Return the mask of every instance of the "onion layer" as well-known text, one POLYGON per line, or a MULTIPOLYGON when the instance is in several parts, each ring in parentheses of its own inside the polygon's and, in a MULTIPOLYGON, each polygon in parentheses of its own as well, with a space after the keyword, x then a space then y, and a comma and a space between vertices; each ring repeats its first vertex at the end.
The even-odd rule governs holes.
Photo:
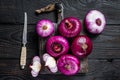
POLYGON ((54 32, 54 27, 53 23, 49 20, 45 19, 41 20, 39 20, 36 26, 36 30, 38 35, 42 37, 46 37, 50 35, 54 32))
POLYGON ((60 34, 65 37, 69 38, 77 36, 80 32, 81 30, 81 22, 76 18, 72 17, 68 17, 68 18, 63 19, 59 25, 58 29, 60 34))
POLYGON ((62 55, 57 61, 57 66, 59 71, 65 75, 73 75, 77 73, 80 69, 80 62, 75 56, 71 55, 67 55, 69 54, 65 55, 62 55))
POLYGON ((103 32, 101 31, 103 31, 106 24, 106 21, 104 16, 100 11, 96 10, 92 10, 88 12, 86 16, 84 22, 85 20, 85 24, 86 28, 88 31, 89 32, 93 34, 99 34, 103 32))
POLYGON ((83 58, 87 56, 91 53, 92 49, 92 43, 90 39, 86 36, 84 35, 80 35, 82 36, 77 36, 73 41, 71 47, 72 53, 77 56, 81 58, 83 58))
POLYGON ((58 57, 62 55, 67 53, 69 49, 69 43, 68 42, 64 37, 60 36, 53 36, 49 38, 46 43, 46 48, 47 54, 48 52, 51 56, 55 57, 58 57))

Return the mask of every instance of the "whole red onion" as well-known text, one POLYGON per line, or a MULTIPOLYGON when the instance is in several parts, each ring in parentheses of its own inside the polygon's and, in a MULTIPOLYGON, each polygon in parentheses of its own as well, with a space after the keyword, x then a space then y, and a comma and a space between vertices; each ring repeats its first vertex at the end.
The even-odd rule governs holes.
POLYGON ((64 37, 60 36, 53 36, 49 38, 46 43, 46 50, 50 55, 54 57, 58 57, 62 55, 67 53, 69 49, 69 43, 68 42, 64 37))
POLYGON ((81 30, 81 22, 76 18, 72 17, 68 17, 68 18, 63 19, 59 25, 58 29, 60 34, 65 37, 69 38, 77 36, 80 32, 81 30))
POLYGON ((46 37, 50 35, 54 32, 54 25, 53 24, 50 20, 44 19, 43 20, 39 20, 36 26, 36 30, 39 36, 44 37, 46 37))
POLYGON ((62 55, 57 61, 57 66, 59 71, 65 75, 73 75, 77 73, 80 69, 80 62, 76 57, 72 55, 66 54, 67 55, 62 55))
POLYGON ((81 58, 83 58, 87 56, 91 53, 92 49, 92 43, 90 39, 86 36, 84 35, 80 35, 82 36, 77 36, 73 41, 71 47, 72 53, 77 56, 81 58))
POLYGON ((92 10, 88 12, 86 16, 84 21, 85 23, 86 28, 88 31, 89 32, 93 34, 99 34, 103 32, 101 31, 103 31, 106 24, 106 21, 104 16, 100 11, 96 10, 92 10))

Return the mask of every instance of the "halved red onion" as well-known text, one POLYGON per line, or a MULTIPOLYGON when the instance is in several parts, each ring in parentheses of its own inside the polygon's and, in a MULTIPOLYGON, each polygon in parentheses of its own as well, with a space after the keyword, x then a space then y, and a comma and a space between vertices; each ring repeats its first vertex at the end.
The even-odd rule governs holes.
POLYGON ((77 73, 80 69, 80 62, 76 57, 72 55, 66 54, 67 55, 62 55, 59 59, 58 57, 57 64, 58 70, 65 75, 73 75, 77 73))
POLYGON ((81 58, 83 58, 87 56, 91 53, 92 49, 92 43, 90 39, 86 36, 84 35, 80 35, 82 36, 77 36, 73 41, 71 47, 72 53, 77 56, 81 58))
POLYGON ((104 14, 97 10, 92 10, 88 12, 86 16, 84 21, 86 28, 88 31, 89 32, 93 34, 99 34, 103 32, 101 31, 103 31, 106 24, 106 22, 104 14))
POLYGON ((60 36, 53 36, 49 38, 46 43, 46 49, 47 53, 54 57, 58 57, 62 55, 67 53, 69 49, 69 43, 68 42, 64 37, 60 36))
POLYGON ((68 17, 68 18, 63 19, 59 25, 58 29, 60 34, 65 37, 69 38, 77 36, 80 32, 81 30, 81 26, 82 26, 80 21, 76 18, 72 17, 68 17))
POLYGON ((38 35, 42 37, 46 37, 50 35, 54 32, 54 27, 53 23, 49 20, 45 19, 41 20, 39 20, 36 26, 36 30, 38 35))

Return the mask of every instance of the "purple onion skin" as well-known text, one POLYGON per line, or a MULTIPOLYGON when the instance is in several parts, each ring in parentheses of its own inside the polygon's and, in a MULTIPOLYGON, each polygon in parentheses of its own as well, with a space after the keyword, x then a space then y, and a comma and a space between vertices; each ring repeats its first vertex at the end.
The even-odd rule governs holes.
POLYGON ((68 17, 64 19, 63 19, 59 25, 58 28, 59 33, 63 36, 69 38, 75 37, 76 36, 80 33, 81 29, 81 25, 82 26, 80 21, 76 18, 72 17, 68 17), (67 19, 72 25, 71 29, 70 27, 68 28, 67 29, 66 21, 67 19))
POLYGON ((92 46, 93 48, 91 40, 86 36, 84 35, 80 35, 82 36, 77 36, 73 41, 71 47, 72 53, 78 57, 80 58, 84 58, 88 56, 91 52, 92 50, 92 46))
POLYGON ((46 49, 47 53, 54 57, 55 57, 55 58, 67 53, 69 49, 69 44, 67 40, 63 37, 61 36, 53 36, 49 38, 46 43, 46 49), (60 49, 62 49, 58 52, 56 52, 54 51, 52 46, 54 43, 58 43, 60 46, 61 44, 60 49))
POLYGON ((92 10, 88 12, 84 20, 84 23, 86 28, 89 33, 94 34, 98 34, 102 33, 105 27, 106 23, 105 17, 104 14, 97 10, 92 10))
POLYGON ((67 55, 62 55, 59 59, 58 57, 57 64, 58 70, 65 75, 70 76, 71 75, 75 75, 80 69, 80 61, 78 60, 79 59, 74 56, 69 54, 65 54, 67 55))
POLYGON ((39 20, 36 26, 36 30, 38 35, 42 37, 47 37, 53 33, 54 31, 54 27, 53 23, 49 20, 45 19, 41 20, 39 20), (46 27, 45 28, 45 26, 46 26, 46 27))

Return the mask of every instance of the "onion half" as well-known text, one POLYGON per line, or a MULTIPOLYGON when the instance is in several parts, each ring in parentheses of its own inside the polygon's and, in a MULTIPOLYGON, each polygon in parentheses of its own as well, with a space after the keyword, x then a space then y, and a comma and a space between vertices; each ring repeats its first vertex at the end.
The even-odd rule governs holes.
POLYGON ((71 47, 72 53, 77 56, 81 58, 84 58, 90 54, 92 50, 92 43, 90 39, 86 36, 84 35, 80 35, 82 36, 77 36, 73 41, 71 47))
POLYGON ((103 15, 104 14, 97 10, 92 10, 88 12, 86 16, 84 21, 86 28, 88 32, 94 34, 99 34, 103 32, 101 31, 103 31, 106 24, 105 16, 103 15))
POLYGON ((62 55, 57 61, 57 66, 59 71, 65 75, 73 75, 77 73, 80 69, 80 62, 75 56, 66 54, 67 55, 62 55))
POLYGON ((68 42, 64 37, 60 36, 53 36, 49 38, 46 43, 46 49, 47 53, 54 57, 58 57, 62 55, 67 53, 69 49, 69 43, 68 42))
POLYGON ((36 30, 38 35, 42 37, 46 37, 50 35, 54 32, 54 27, 53 23, 49 20, 45 19, 41 20, 39 20, 36 26, 36 30))
POLYGON ((81 30, 81 22, 76 18, 72 17, 68 17, 68 18, 63 19, 59 25, 58 28, 59 33, 63 36, 69 38, 77 36, 80 32, 81 30))

